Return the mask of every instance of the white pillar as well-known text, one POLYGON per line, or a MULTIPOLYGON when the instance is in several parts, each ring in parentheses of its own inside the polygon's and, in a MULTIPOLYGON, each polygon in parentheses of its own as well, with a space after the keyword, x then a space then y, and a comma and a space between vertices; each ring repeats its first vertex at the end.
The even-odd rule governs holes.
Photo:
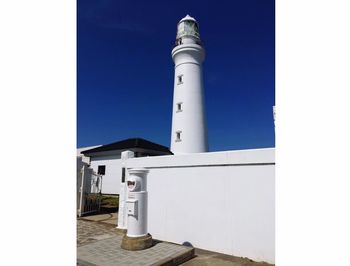
POLYGON ((205 57, 205 51, 202 45, 199 35, 198 24, 195 19, 187 15, 178 24, 176 45, 172 52, 172 57, 175 64, 174 90, 173 101, 171 140, 171 151, 175 154, 189 153, 208 152, 208 147, 206 120, 204 102, 204 91, 202 71, 202 63, 205 57))
POLYGON ((126 201, 128 196, 128 192, 126 183, 128 176, 128 171, 126 171, 126 163, 127 159, 135 157, 134 156, 134 152, 130 151, 125 151, 121 153, 121 182, 120 187, 119 202, 118 219, 117 228, 122 230, 126 230, 127 228, 127 216, 126 201))
POLYGON ((147 193, 147 176, 148 170, 143 168, 133 169, 128 169, 129 177, 127 183, 128 187, 128 191, 127 208, 128 214, 127 237, 142 237, 148 235, 147 228, 147 201, 148 197, 147 193))

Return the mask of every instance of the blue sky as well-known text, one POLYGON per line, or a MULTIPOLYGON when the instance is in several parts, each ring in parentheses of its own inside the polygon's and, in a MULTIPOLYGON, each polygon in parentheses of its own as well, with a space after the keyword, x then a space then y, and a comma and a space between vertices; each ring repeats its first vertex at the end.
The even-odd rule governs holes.
POLYGON ((271 147, 275 146, 272 108, 275 98, 275 2, 270 0, 212 1, 152 1, 78 0, 77 83, 77 104, 78 126, 77 145, 80 147, 108 143, 132 137, 141 137, 169 147, 170 141, 174 65, 171 56, 171 50, 175 40, 177 22, 187 14, 195 17, 199 24, 201 37, 206 50, 206 59, 203 65, 209 147, 210 151, 271 147))

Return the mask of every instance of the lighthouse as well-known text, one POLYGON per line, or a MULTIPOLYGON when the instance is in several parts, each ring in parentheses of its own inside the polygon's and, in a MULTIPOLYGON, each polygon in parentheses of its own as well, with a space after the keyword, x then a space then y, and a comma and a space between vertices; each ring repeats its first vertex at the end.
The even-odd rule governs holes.
POLYGON ((188 15, 179 21, 177 28, 176 42, 171 54, 175 65, 174 86, 171 137, 171 151, 175 154, 199 153, 208 151, 207 131, 206 122, 204 100, 204 92, 202 68, 202 63, 205 57, 205 51, 200 38, 198 22, 193 18, 188 15))

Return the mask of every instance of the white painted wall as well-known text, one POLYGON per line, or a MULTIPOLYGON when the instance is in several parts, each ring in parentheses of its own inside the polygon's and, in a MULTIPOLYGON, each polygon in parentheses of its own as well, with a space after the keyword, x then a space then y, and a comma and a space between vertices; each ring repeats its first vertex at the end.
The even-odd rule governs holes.
POLYGON ((121 159, 120 161, 121 156, 119 155, 112 155, 110 156, 91 157, 91 168, 97 173, 99 164, 100 165, 105 165, 106 167, 105 175, 103 176, 102 187, 102 193, 105 194, 119 194, 120 192, 121 175, 121 159))
POLYGON ((263 149, 205 153, 181 155, 138 158, 127 159, 126 164, 127 168, 144 167, 150 170, 147 178, 148 184, 148 231, 156 239, 179 243, 189 242, 195 247, 237 256, 247 257, 257 261, 263 261, 274 263, 275 237, 275 215, 275 183, 274 148, 263 149))

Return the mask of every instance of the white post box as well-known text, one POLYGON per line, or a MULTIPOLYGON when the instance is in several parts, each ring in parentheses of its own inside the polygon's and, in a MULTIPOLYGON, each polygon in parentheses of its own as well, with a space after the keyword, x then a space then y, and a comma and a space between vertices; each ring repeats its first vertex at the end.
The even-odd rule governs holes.
POLYGON ((147 182, 146 178, 148 170, 141 168, 136 169, 129 169, 129 177, 127 181, 128 196, 127 203, 127 211, 128 215, 127 228, 127 236, 132 237, 139 237, 147 235, 147 193, 146 188, 147 182))
POLYGON ((122 242, 121 247, 128 250, 140 250, 148 248, 152 246, 152 236, 148 234, 147 227, 147 181, 146 177, 147 177, 148 170, 143 168, 128 169, 129 175, 127 182, 128 197, 126 201, 128 219, 127 220, 127 234, 123 238, 122 242))

